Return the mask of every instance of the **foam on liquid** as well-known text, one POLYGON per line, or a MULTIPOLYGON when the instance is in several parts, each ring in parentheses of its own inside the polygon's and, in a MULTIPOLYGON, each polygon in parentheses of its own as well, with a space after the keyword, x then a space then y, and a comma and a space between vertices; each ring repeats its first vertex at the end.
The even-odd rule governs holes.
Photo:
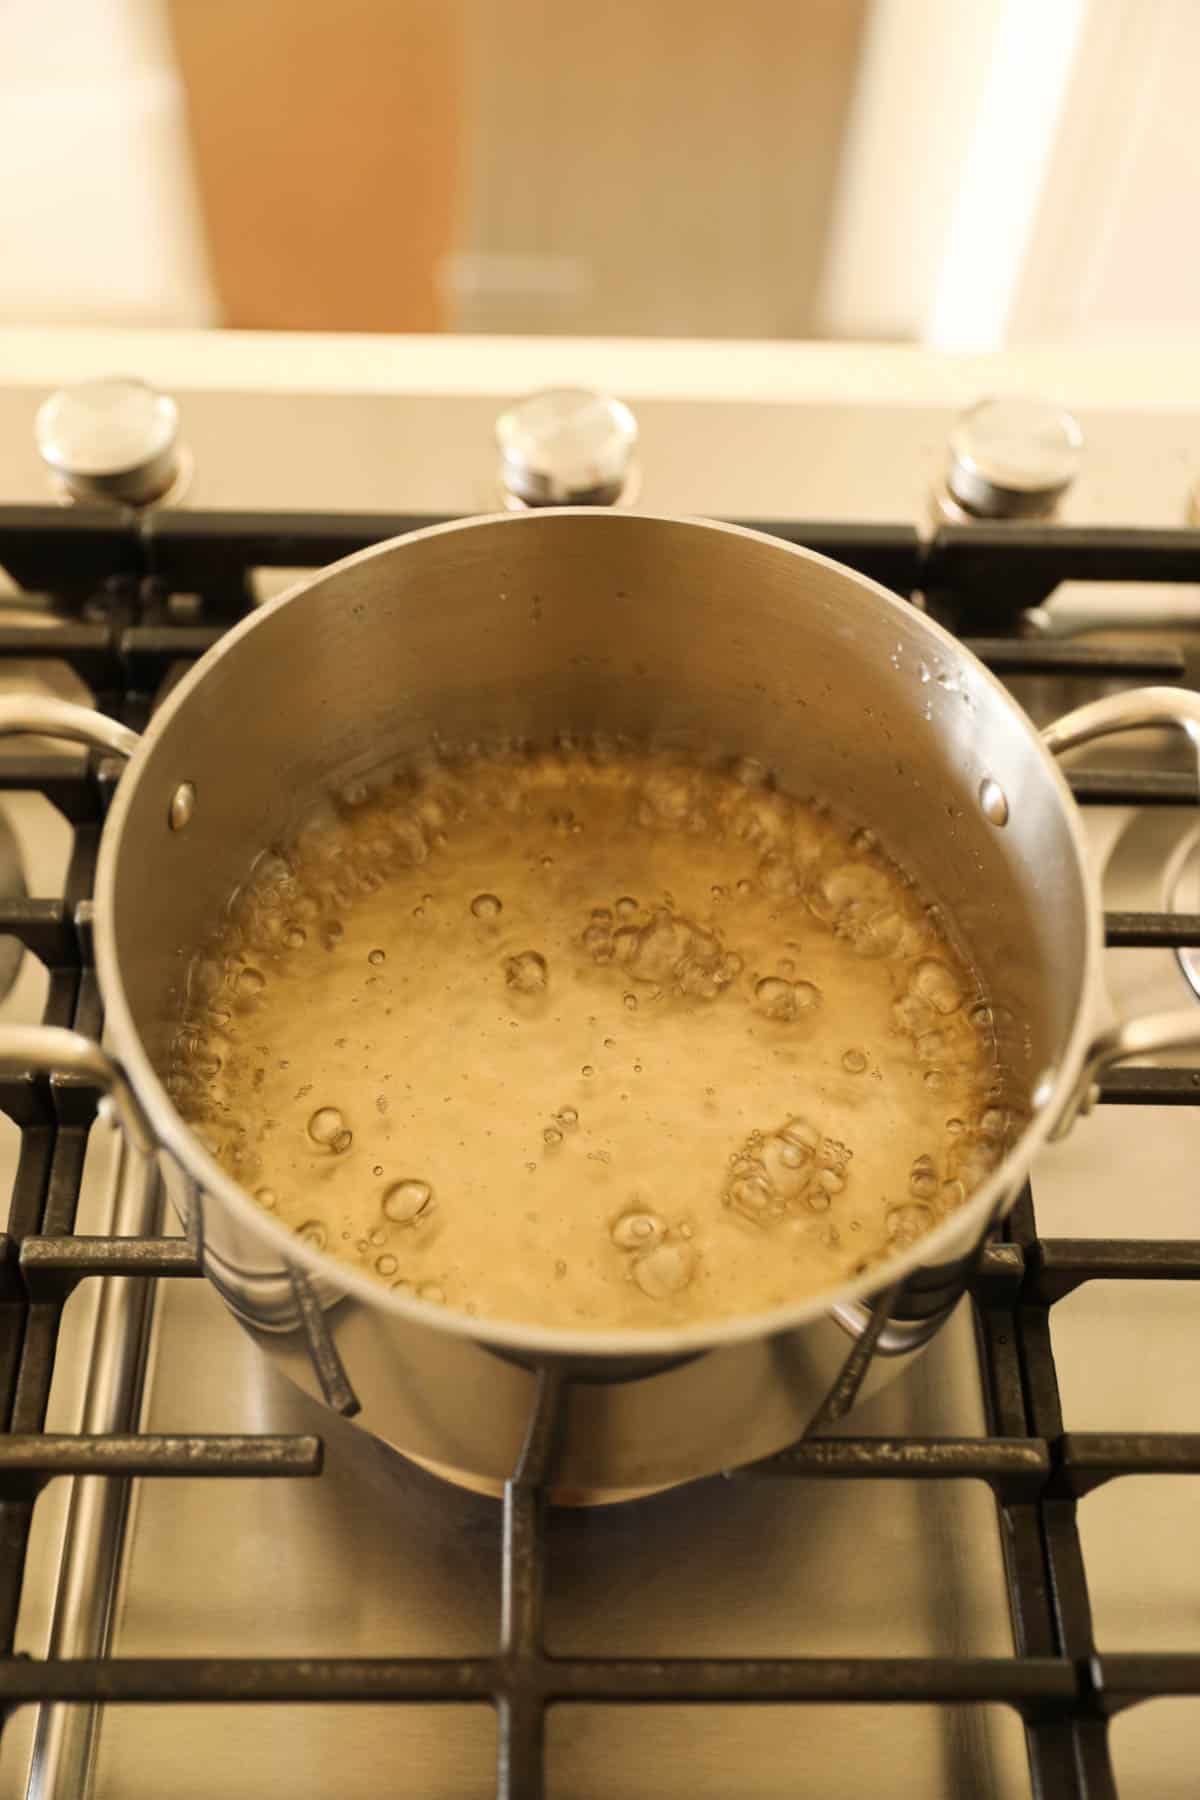
POLYGON ((175 1039, 169 1084, 178 1105, 233 1177, 307 1242, 420 1298, 479 1315, 567 1328, 654 1327, 759 1311, 835 1285, 910 1244, 956 1207, 999 1160, 1020 1120, 1010 1087, 996 1067, 991 1014, 970 969, 944 936, 938 915, 861 830, 853 835, 824 810, 778 794, 755 762, 707 770, 662 754, 569 747, 429 763, 421 773, 343 790, 285 850, 261 858, 219 935, 191 968, 187 1014, 175 1039))

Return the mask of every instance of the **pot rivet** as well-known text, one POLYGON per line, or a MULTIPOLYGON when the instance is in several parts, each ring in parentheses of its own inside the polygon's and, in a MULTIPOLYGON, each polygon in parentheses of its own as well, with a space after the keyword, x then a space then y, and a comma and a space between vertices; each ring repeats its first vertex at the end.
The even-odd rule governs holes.
POLYGON ((190 782, 183 782, 176 789, 171 799, 168 816, 170 830, 177 831, 184 829, 190 822, 194 811, 196 795, 194 785, 190 782))
POLYGON ((986 819, 994 825, 1003 828, 1009 821, 1009 804, 1005 792, 992 777, 983 777, 978 790, 979 804, 986 819))

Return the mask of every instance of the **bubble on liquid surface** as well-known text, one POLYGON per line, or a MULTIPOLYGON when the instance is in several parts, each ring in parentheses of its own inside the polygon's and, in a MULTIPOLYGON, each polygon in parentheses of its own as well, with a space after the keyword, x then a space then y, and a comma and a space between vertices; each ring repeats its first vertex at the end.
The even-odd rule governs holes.
POLYGON ((214 1000, 225 982, 221 963, 213 958, 200 957, 193 960, 188 971, 186 984, 188 999, 201 1006, 214 1000))
POLYGON ((470 910, 474 917, 481 920, 492 920, 498 917, 502 911, 502 903, 498 896, 491 893, 480 893, 473 898, 470 904, 470 910))
POLYGON ((778 1135, 783 1141, 801 1149, 810 1157, 815 1154, 821 1144, 821 1135, 811 1123, 802 1117, 793 1117, 788 1119, 780 1129, 778 1135))
POLYGON ((308 1136, 316 1143, 323 1146, 332 1147, 345 1129, 345 1123, 341 1113, 336 1107, 321 1107, 314 1111, 308 1121, 307 1128, 308 1136))
POLYGON ((566 1131, 574 1130, 578 1124, 578 1110, 572 1106, 564 1106, 554 1115, 561 1127, 566 1131))
POLYGON ((323 1222, 313 1219, 307 1221, 298 1227, 295 1233, 303 1243, 317 1250, 324 1250, 327 1245, 327 1228, 323 1222))
POLYGON ((637 1257, 633 1265, 633 1278, 640 1291, 651 1299, 666 1299, 682 1293, 690 1283, 695 1269, 695 1253, 688 1244, 660 1243, 645 1254, 637 1257))
POLYGON ((819 875, 809 886, 807 898, 810 909, 822 920, 832 923, 853 907, 869 907, 878 912, 888 902, 891 891, 891 883, 884 871, 866 863, 841 863, 819 875))
POLYGON ((430 1211, 434 1203, 433 1189, 429 1183, 419 1178, 409 1177, 400 1180, 390 1186, 383 1195, 382 1208, 384 1216, 392 1222, 401 1225, 411 1225, 430 1211))
POLYGON ((889 1240, 897 1249, 910 1246, 929 1230, 933 1223, 933 1214, 929 1206, 915 1201, 891 1207, 886 1216, 886 1229, 889 1240))
POLYGON ((257 1189, 254 1197, 260 1206, 269 1211, 275 1210, 277 1205, 277 1196, 274 1190, 266 1185, 257 1189))
POLYGON ((506 958, 504 964, 506 985, 515 992, 527 995, 539 994, 545 990, 548 978, 546 959, 538 951, 528 950, 506 958))
POLYGON ((834 922, 835 936, 849 945, 856 955, 872 960, 895 955, 902 949, 907 926, 902 915, 892 907, 878 908, 869 903, 851 903, 840 912, 834 922))
POLYGON ((611 1226, 611 1236, 614 1243, 623 1250, 647 1249, 661 1241, 665 1234, 666 1226, 662 1219, 652 1212, 639 1210, 622 1214, 611 1226))
POLYGON ((929 1200, 935 1197, 940 1185, 937 1170, 932 1158, 926 1154, 915 1159, 910 1170, 909 1181, 909 1192, 919 1200, 929 1200))
POLYGON ((582 942, 596 964, 611 962, 614 955, 613 936, 610 924, 595 920, 583 931, 582 942))
POLYGON ((861 1074, 868 1068, 868 1059, 862 1051, 856 1048, 850 1048, 844 1052, 841 1060, 843 1069, 849 1074, 861 1074))
POLYGON ((917 1037, 931 1029, 936 1019, 936 1014, 928 1002, 919 996, 909 993, 893 1003, 892 1012, 893 1025, 898 1032, 917 1037))
POLYGON ((377 967, 382 965, 386 960, 386 954, 384 950, 380 948, 376 948, 369 951, 367 960, 370 964, 377 967))
POLYGON ((1002 1160, 1004 1148, 1002 1141, 975 1133, 964 1133, 955 1139, 947 1159, 947 1173, 951 1178, 962 1182, 968 1193, 983 1184, 1002 1160))
POLYGON ((911 991, 925 1001, 939 1014, 946 1015, 954 1013, 962 1004, 963 993, 953 973, 947 965, 938 959, 929 958, 919 963, 912 977, 911 991))
POLYGON ((563 1132, 555 1126, 546 1126, 543 1131, 543 1139, 548 1148, 557 1148, 563 1141, 563 1132))
POLYGON ((820 992, 814 984, 803 980, 791 981, 781 976, 767 976, 759 979, 754 987, 754 1007, 763 1017, 779 1022, 792 1022, 810 1012, 819 1005, 821 998, 820 992))
POLYGON ((751 1132, 741 1151, 734 1154, 722 1196, 723 1203, 749 1222, 764 1227, 775 1223, 787 1213, 803 1215, 828 1211, 832 1201, 845 1190, 852 1153, 847 1145, 823 1133, 807 1118, 795 1115, 771 1133, 751 1132))
POLYGON ((726 987, 736 971, 719 932, 679 914, 670 903, 656 909, 648 923, 640 927, 624 926, 613 935, 613 946, 616 957, 636 980, 663 990, 712 1001, 726 987))
POLYGON ((379 1256, 375 1262, 375 1268, 380 1276, 389 1277, 395 1274, 399 1266, 397 1257, 386 1253, 379 1256))

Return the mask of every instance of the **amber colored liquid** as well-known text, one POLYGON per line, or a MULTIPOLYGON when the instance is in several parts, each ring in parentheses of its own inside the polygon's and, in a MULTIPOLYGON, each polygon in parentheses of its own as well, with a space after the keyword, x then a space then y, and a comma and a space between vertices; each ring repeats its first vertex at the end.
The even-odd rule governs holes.
POLYGON ((466 760, 340 794, 284 852, 263 858, 193 973, 189 1011, 176 1040, 171 1082, 178 1103, 230 1172, 276 1216, 330 1254, 429 1301, 484 1316, 570 1328, 653 1327, 756 1312, 832 1287, 915 1240, 959 1204, 1002 1154, 1015 1119, 996 1068, 988 1005, 936 913, 862 831, 852 834, 824 811, 775 793, 757 764, 706 770, 651 753, 565 749, 466 760))

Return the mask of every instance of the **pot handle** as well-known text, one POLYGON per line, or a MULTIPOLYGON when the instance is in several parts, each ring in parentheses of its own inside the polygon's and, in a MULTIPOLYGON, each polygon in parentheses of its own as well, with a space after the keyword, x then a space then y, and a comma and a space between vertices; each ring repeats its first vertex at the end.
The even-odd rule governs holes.
POLYGON ((61 738, 127 758, 132 756, 140 741, 138 735, 120 722, 93 709, 49 696, 35 695, 15 695, 0 699, 0 737, 29 734, 61 738))
MULTIPOLYGON (((1043 731, 1042 742, 1055 756, 1101 737, 1146 727, 1173 726, 1186 732, 1195 753, 1200 776, 1200 696, 1184 689, 1164 686, 1132 690, 1089 702, 1067 714, 1043 731)), ((1110 1068, 1123 1061, 1167 1050, 1200 1047, 1200 1005, 1189 1009, 1134 1018, 1116 1024, 1099 1033, 1089 1045, 1078 1081, 1051 1136, 1056 1139, 1063 1137, 1080 1114, 1088 1112, 1098 1099, 1098 1079, 1110 1068)))
POLYGON ((102 1046, 80 1033, 60 1027, 37 1025, 0 1025, 0 1076, 19 1076, 29 1072, 66 1075, 103 1090, 129 1143, 140 1153, 150 1157, 157 1147, 151 1129, 131 1084, 120 1065, 102 1046))
MULTIPOLYGON (((99 1044, 72 1030, 42 1025, 0 1025, 0 1075, 17 1076, 29 1072, 70 1075, 104 1091, 128 1140, 143 1155, 153 1154, 155 1144, 148 1122, 123 1069, 99 1044)), ((137 734, 117 721, 92 709, 47 696, 16 695, 0 699, 0 737, 31 734, 62 738, 127 758, 132 755, 139 742, 137 734)))

